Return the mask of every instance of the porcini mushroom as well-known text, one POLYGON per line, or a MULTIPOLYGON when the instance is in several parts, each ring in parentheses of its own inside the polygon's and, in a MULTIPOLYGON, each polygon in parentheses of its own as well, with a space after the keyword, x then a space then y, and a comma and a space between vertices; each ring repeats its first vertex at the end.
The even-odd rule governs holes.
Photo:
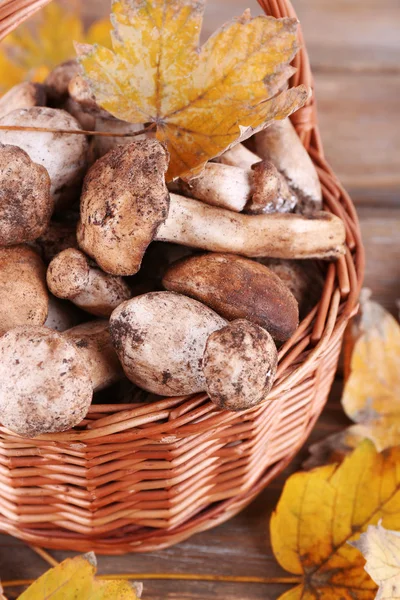
POLYGON ((5 246, 19 244, 35 240, 46 230, 54 208, 54 202, 50 192, 50 178, 45 168, 33 162, 25 151, 15 146, 4 145, 0 144, 0 246, 5 246))
POLYGON ((110 331, 113 343, 127 377, 142 388, 154 393, 167 396, 184 395, 204 391, 208 392, 212 401, 231 410, 239 410, 253 406, 265 398, 273 383, 277 360, 277 351, 271 336, 259 326, 245 321, 239 321, 229 324, 212 310, 196 300, 170 292, 155 292, 136 297, 120 305, 114 312, 110 321, 110 331), (214 376, 220 380, 213 382, 214 376), (234 393, 229 402, 232 389, 234 393))
POLYGON ((245 208, 245 212, 252 214, 274 213, 278 212, 283 213, 290 212, 296 207, 297 201, 297 197, 289 187, 285 178, 270 161, 261 161, 253 165, 252 193, 250 199, 245 208))
MULTIPOLYGON (((21 131, 0 129, 0 143, 15 145, 25 150, 33 161, 45 167, 49 174, 51 181, 51 192, 55 200, 57 209, 62 207, 76 199, 77 192, 86 168, 87 160, 88 143, 84 135, 65 135, 57 133, 21 131)), ((68 113, 62 110, 44 107, 35 107, 28 109, 15 110, 0 119, 0 125, 41 128, 49 128, 73 130, 81 129, 77 121, 68 113)))
POLYGON ((289 213, 283 214, 279 213, 254 215, 237 214, 228 210, 210 206, 199 201, 170 193, 170 207, 168 217, 159 227, 154 240, 167 241, 209 251, 226 252, 252 257, 305 258, 334 259, 345 253, 345 228, 342 220, 329 212, 321 212, 308 216, 289 213))
POLYGON ((291 337, 298 325, 299 313, 296 299, 279 277, 266 267, 254 261, 230 254, 209 253, 182 259, 173 264, 164 275, 163 284, 166 289, 186 295, 202 302, 230 321, 244 318, 265 328, 275 340, 284 341, 291 337))
POLYGON ((41 259, 35 251, 27 246, 20 245, 0 248, 0 334, 14 327, 21 325, 43 325, 46 320, 48 311, 48 293, 46 285, 46 269, 41 259))
POLYGON ((79 62, 75 59, 71 59, 56 66, 45 79, 44 84, 46 87, 49 100, 55 105, 60 106, 69 96, 68 86, 73 78, 79 75, 80 69, 79 62))
POLYGON ((81 217, 78 227, 78 241, 81 248, 106 272, 117 275, 133 275, 139 270, 143 255, 160 225, 168 215, 169 197, 165 182, 165 174, 168 164, 168 153, 157 140, 143 140, 130 143, 125 146, 119 146, 97 161, 88 172, 85 178, 81 199, 81 217))
POLYGON ((78 229, 78 242, 81 248, 98 263, 104 271, 117 275, 133 275, 139 270, 143 254, 152 240, 167 241, 206 250, 239 254, 252 257, 263 256, 290 258, 333 258, 345 252, 345 230, 343 222, 333 214, 321 212, 311 218, 292 214, 264 214, 254 216, 239 214, 171 193, 169 210, 169 195, 164 183, 164 174, 167 167, 167 153, 157 140, 142 140, 113 150, 95 163, 86 176, 81 199, 81 217, 78 229))
POLYGON ((252 152, 242 144, 238 143, 227 151, 218 157, 215 161, 222 164, 233 166, 241 168, 245 170, 251 170, 253 165, 260 161, 260 157, 252 152))
POLYGON ((63 334, 43 327, 24 326, 10 330, 0 338, 0 420, 3 426, 22 436, 35 437, 42 434, 64 431, 78 424, 85 416, 91 403, 94 389, 99 389, 117 380, 121 375, 121 369, 109 340, 107 321, 83 324, 63 334))
POLYGON ((304 211, 319 211, 322 207, 322 193, 318 175, 309 155, 300 140, 289 118, 282 120, 277 120, 254 136, 254 147, 256 154, 263 159, 271 161, 286 178, 288 183, 298 198, 299 208, 304 211))
POLYGON ((214 404, 221 408, 233 411, 245 410, 257 405, 268 396, 276 376, 278 357, 276 347, 269 333, 264 329, 244 319, 238 319, 225 327, 212 333, 207 340, 203 360, 203 371, 206 382, 206 390, 214 404))
POLYGON ((47 282, 49 289, 56 297, 72 301, 75 305, 92 314, 98 316, 108 317, 118 305, 132 296, 132 292, 124 280, 120 277, 107 274, 102 271, 98 267, 91 265, 84 253, 77 249, 71 248, 63 251, 50 262, 47 273, 47 282))
POLYGON ((36 106, 46 106, 46 89, 42 84, 30 82, 23 82, 13 87, 0 98, 0 118, 15 110, 19 109, 30 108, 36 106))

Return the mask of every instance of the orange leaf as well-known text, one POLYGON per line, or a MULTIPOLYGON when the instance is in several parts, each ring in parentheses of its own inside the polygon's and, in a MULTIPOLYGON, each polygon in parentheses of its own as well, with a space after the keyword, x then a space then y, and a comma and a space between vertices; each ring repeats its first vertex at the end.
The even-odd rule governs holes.
POLYGON ((291 573, 302 576, 302 584, 282 596, 280 600, 293 600, 297 598, 304 600, 374 600, 376 592, 376 585, 364 570, 365 560, 357 549, 347 543, 355 541, 370 525, 376 524, 382 519, 385 527, 395 530, 400 530, 400 446, 378 454, 371 441, 366 440, 339 465, 330 465, 292 475, 286 483, 283 492, 271 521, 271 540, 274 553, 281 566, 291 573))
POLYGON ((98 103, 106 110, 121 120, 133 123, 154 123, 157 127, 157 138, 168 146, 171 157, 168 179, 197 173, 209 159, 217 156, 239 139, 244 139, 273 119, 285 118, 306 102, 308 91, 302 86, 286 91, 287 81, 294 71, 289 65, 297 51, 297 20, 288 18, 278 19, 262 16, 252 19, 247 11, 239 18, 225 25, 200 48, 198 44, 206 0, 114 0, 111 19, 114 29, 112 36, 113 51, 100 46, 77 45, 77 50, 87 78, 98 103))

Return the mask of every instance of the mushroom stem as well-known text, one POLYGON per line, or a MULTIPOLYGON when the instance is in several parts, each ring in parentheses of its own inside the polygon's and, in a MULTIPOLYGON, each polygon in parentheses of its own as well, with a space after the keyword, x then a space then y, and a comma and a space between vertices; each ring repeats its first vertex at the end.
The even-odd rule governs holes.
POLYGON ((233 253, 250 257, 293 258, 308 258, 333 259, 345 253, 345 228, 343 222, 333 214, 321 211, 311 218, 295 214, 270 214, 252 215, 236 214, 228 210, 209 206, 199 201, 171 193, 169 216, 159 228, 155 240, 166 241, 210 251, 233 253))
POLYGON ((127 300, 132 296, 130 288, 121 277, 107 274, 96 266, 92 266, 83 252, 72 247, 59 253, 50 263, 47 272, 47 284, 52 293, 59 298, 70 300, 77 306, 88 312, 97 316, 108 317, 118 305, 127 300))
POLYGON ((241 168, 246 170, 250 170, 254 164, 260 161, 260 157, 259 157, 248 149, 242 144, 238 143, 230 149, 217 158, 216 162, 221 164, 233 166, 241 168))
POLYGON ((87 365, 87 370, 91 378, 94 391, 98 391, 107 387, 119 380, 123 376, 123 371, 111 342, 107 320, 97 320, 81 324, 63 333, 63 336, 77 348, 80 352, 87 365))

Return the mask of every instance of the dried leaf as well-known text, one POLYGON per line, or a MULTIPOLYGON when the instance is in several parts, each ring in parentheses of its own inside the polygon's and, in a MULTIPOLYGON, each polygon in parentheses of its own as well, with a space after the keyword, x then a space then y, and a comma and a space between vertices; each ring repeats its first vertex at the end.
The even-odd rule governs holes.
POLYGON ((85 555, 67 559, 55 567, 49 570, 36 581, 20 596, 18 600, 65 600, 69 599, 80 600, 122 600, 139 600, 132 585, 126 581, 114 580, 106 581, 95 578, 96 568, 96 560, 94 554, 90 553, 85 555))
POLYGON ((287 480, 276 510, 271 519, 271 538, 274 554, 282 567, 291 573, 303 576, 303 583, 282 596, 280 600, 300 598, 304 600, 373 600, 376 592, 376 586, 364 569, 364 559, 358 550, 347 543, 353 541, 372 524, 377 524, 381 518, 385 527, 396 530, 400 530, 400 446, 378 453, 371 441, 366 440, 339 465, 328 465, 309 472, 296 473, 287 480))
POLYGON ((400 534, 395 531, 389 531, 382 527, 379 522, 378 526, 369 526, 366 532, 361 535, 358 541, 351 544, 360 550, 366 559, 365 569, 370 576, 379 587, 376 600, 400 600, 400 534))
POLYGON ((114 0, 111 18, 114 29, 112 36, 113 51, 97 46, 78 45, 77 50, 87 78, 99 104, 119 119, 133 123, 154 123, 157 127, 157 138, 166 144, 171 155, 169 179, 198 172, 209 158, 216 157, 239 138, 251 135, 252 131, 274 119, 284 118, 303 105, 309 93, 303 86, 289 90, 285 89, 293 70, 289 65, 297 51, 297 20, 288 18, 278 19, 262 16, 251 19, 249 11, 222 27, 199 49, 199 40, 206 0, 114 0))
POLYGON ((312 458, 304 464, 308 468, 342 457, 358 445, 362 439, 368 438, 373 441, 379 451, 400 444, 400 326, 394 317, 381 306, 370 299, 371 294, 370 290, 363 290, 360 298, 361 308, 360 316, 353 320, 346 333, 344 349, 345 365, 345 384, 342 400, 343 408, 350 419, 356 423, 342 432, 332 435, 309 448, 312 458))
POLYGON ((25 80, 31 81, 42 82, 53 68, 60 63, 73 57, 75 53, 73 45, 74 41, 85 43, 100 43, 104 45, 109 44, 111 26, 108 18, 94 23, 86 33, 79 15, 65 9, 60 5, 53 1, 40 12, 34 20, 33 24, 30 22, 19 27, 2 41, 0 56, 0 93, 4 93, 11 87, 25 80))

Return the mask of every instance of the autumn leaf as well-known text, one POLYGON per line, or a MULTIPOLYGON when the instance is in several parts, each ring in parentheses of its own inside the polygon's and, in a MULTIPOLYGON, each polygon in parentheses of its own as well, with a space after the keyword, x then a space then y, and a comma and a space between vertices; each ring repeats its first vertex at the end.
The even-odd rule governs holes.
POLYGON ((342 399, 343 408, 347 415, 355 424, 340 432, 326 438, 310 447, 311 458, 304 465, 309 468, 328 461, 340 459, 359 444, 361 440, 367 438, 373 441, 379 451, 400 444, 400 326, 394 317, 381 306, 370 299, 371 295, 370 290, 364 289, 360 297, 361 309, 360 315, 353 320, 346 333, 344 346, 345 370, 345 384, 342 399))
POLYGON ((206 0, 115 0, 112 7, 112 50, 99 46, 78 45, 77 50, 87 78, 98 103, 106 110, 121 120, 133 123, 153 123, 157 128, 157 138, 166 144, 171 156, 168 179, 197 173, 209 159, 217 156, 240 138, 244 138, 273 119, 281 119, 291 114, 306 101, 309 92, 302 86, 286 91, 287 81, 294 71, 289 65, 298 50, 297 35, 297 20, 288 18, 279 19, 263 16, 251 18, 249 11, 222 27, 199 49, 199 40, 206 0))
POLYGON ((77 14, 65 9, 56 2, 50 2, 37 16, 33 21, 19 27, 2 41, 0 56, 0 94, 5 92, 14 85, 26 80, 31 81, 42 82, 53 68, 62 62, 75 56, 73 42, 100 43, 106 46, 109 42, 111 26, 108 19, 95 22, 85 33, 82 21, 77 14))
POLYGON ((291 573, 301 576, 302 583, 282 596, 279 600, 374 600, 377 587, 364 569, 365 561, 360 552, 347 543, 356 540, 370 525, 377 524, 381 518, 383 525, 389 529, 400 530, 400 446, 378 453, 372 442, 366 440, 339 465, 327 465, 308 472, 302 472, 292 475, 287 481, 275 512, 271 519, 271 538, 274 554, 281 566, 291 573))
POLYGON ((375 600, 393 600, 400 599, 400 536, 399 532, 386 530, 380 523, 378 526, 369 526, 366 532, 361 535, 358 541, 353 543, 354 547, 358 548, 366 559, 365 569, 370 576, 379 587, 375 600))
POLYGON ((24 592, 19 596, 19 600, 65 600, 69 599, 80 600, 122 600, 138 600, 134 587, 129 582, 120 580, 103 580, 95 578, 96 568, 96 560, 94 554, 90 553, 85 555, 67 559, 48 571, 37 580, 24 592))

